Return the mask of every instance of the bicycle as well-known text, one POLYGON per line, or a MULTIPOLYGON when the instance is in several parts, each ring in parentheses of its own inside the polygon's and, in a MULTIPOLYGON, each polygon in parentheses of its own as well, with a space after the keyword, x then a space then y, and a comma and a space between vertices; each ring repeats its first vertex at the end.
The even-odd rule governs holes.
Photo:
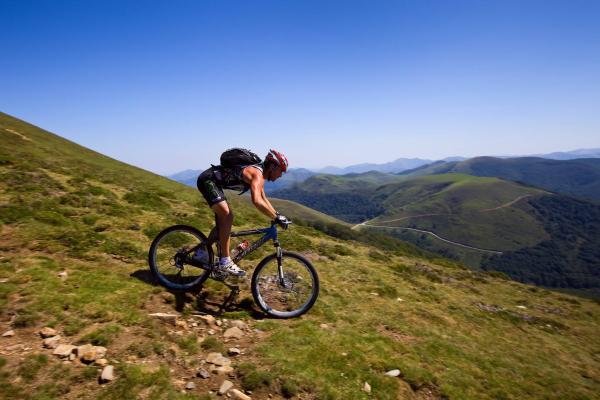
MULTIPOLYGON (((231 232, 231 238, 262 234, 263 236, 243 250, 231 256, 235 264, 270 240, 273 241, 276 251, 263 259, 256 267, 252 275, 251 285, 252 293, 255 302, 264 313, 276 318, 290 318, 297 317, 305 313, 314 305, 319 293, 319 280, 316 270, 308 260, 299 254, 283 250, 278 239, 277 223, 273 220, 270 227, 236 232, 231 232)), ((218 258, 215 260, 213 249, 208 243, 208 238, 196 228, 186 225, 174 225, 160 232, 153 241, 150 247, 148 258, 150 269, 161 285, 171 290, 184 291, 197 289, 209 278, 223 282, 229 275, 219 269, 218 258), (192 259, 198 248, 203 248, 208 255, 206 262, 199 262, 192 259)), ((218 257, 222 256, 218 241, 216 241, 218 257)), ((287 223, 282 229, 287 229, 287 223)))

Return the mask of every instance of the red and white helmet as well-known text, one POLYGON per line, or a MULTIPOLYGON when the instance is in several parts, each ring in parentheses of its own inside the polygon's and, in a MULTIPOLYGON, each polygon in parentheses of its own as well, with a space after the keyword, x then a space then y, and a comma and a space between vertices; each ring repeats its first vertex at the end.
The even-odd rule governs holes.
POLYGON ((275 163, 280 166, 282 172, 286 172, 288 167, 288 161, 284 154, 272 149, 270 149, 270 151, 265 158, 265 162, 267 161, 271 161, 275 163))

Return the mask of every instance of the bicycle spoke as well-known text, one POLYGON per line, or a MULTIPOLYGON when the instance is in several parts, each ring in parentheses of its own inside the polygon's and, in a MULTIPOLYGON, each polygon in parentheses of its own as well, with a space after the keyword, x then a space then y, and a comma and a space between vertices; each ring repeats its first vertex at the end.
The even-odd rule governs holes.
POLYGON ((271 314, 284 317, 299 313, 303 309, 316 298, 316 294, 318 283, 311 270, 303 260, 291 257, 283 257, 283 274, 282 278, 279 274, 276 258, 271 259, 258 273, 256 281, 256 290, 258 297, 258 302, 271 314))

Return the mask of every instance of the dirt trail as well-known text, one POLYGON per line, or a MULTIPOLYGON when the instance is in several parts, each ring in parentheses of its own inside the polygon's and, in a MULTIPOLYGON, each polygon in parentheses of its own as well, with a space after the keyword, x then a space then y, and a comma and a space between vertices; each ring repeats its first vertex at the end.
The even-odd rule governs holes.
MULTIPOLYGON (((392 229, 401 229, 425 233, 431 235, 439 240, 462 247, 484 252, 495 254, 503 254, 499 251, 479 248, 472 246, 452 241, 442 237, 430 231, 413 228, 389 226, 373 225, 368 223, 373 220, 368 220, 354 226, 350 229, 357 230, 363 226, 392 229)), ((380 223, 387 223, 420 217, 439 216, 446 216, 457 215, 450 213, 430 213, 426 214, 422 214, 409 216, 383 221, 376 221, 380 223)), ((529 194, 520 196, 508 202, 493 208, 477 210, 480 212, 489 212, 498 210, 512 206, 524 198, 530 197, 533 195, 529 194)))
POLYGON ((19 132, 9 128, 4 128, 4 130, 14 134, 18 136, 24 140, 29 141, 31 141, 31 139, 24 135, 19 132))

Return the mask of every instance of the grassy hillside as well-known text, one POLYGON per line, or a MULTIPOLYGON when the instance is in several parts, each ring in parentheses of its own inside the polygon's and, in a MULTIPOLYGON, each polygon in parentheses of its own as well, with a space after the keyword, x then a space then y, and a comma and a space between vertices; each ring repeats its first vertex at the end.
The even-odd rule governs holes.
MULTIPOLYGON (((0 398, 7 399, 211 399, 226 377, 237 388, 252 392, 252 398, 353 399, 501 399, 541 398, 592 399, 600 394, 600 346, 596 338, 600 322, 599 304, 509 281, 496 274, 476 273, 446 261, 416 257, 409 249, 388 251, 356 241, 340 240, 308 226, 294 226, 280 237, 283 246, 311 257, 322 279, 321 297, 308 315, 291 321, 263 320, 252 305, 247 287, 232 309, 220 314, 217 306, 228 294, 221 284, 210 282, 197 294, 171 294, 152 284, 146 265, 146 250, 156 231, 176 222, 191 223, 206 231, 213 219, 196 190, 100 155, 14 118, 0 113, 0 334, 12 329, 13 335, 0 336, 0 398), (60 360, 42 347, 38 330, 51 325, 61 334, 63 343, 91 343, 108 347, 107 361, 115 367, 115 382, 98 385, 99 366, 60 360), (243 354, 231 357, 233 370, 228 376, 211 373, 206 380, 195 375, 210 352, 226 352, 231 345, 241 348, 243 354), (223 328, 238 318, 250 326, 242 338, 226 341, 223 328), (150 312, 176 313, 180 322, 173 326, 149 317, 150 312), (198 311, 216 316, 220 325, 207 326, 192 313, 198 311), (390 369, 400 369, 400 377, 384 376, 390 369), (362 390, 368 382, 371 394, 362 390), (196 387, 183 389, 192 381, 196 387)), ((268 222, 240 197, 232 196, 236 228, 263 226, 268 222)), ((241 266, 251 269, 259 255, 241 266)))
POLYGON ((372 199, 372 192, 379 186, 383 184, 401 180, 398 176, 373 171, 361 174, 333 175, 319 175, 311 177, 292 187, 271 192, 274 197, 292 200, 318 210, 339 219, 351 222, 358 222, 378 216, 383 210, 380 204, 372 199))
POLYGON ((367 222, 368 225, 411 227, 432 231, 445 238, 472 246, 500 251, 511 250, 538 243, 548 237, 542 226, 531 214, 527 213, 528 205, 521 205, 519 199, 543 194, 543 191, 494 178, 482 178, 459 174, 446 174, 422 177, 395 184, 386 185, 378 188, 374 195, 386 210, 383 214, 367 222))
POLYGON ((595 200, 600 200, 600 158, 565 160, 555 160, 533 157, 527 157, 503 159, 491 157, 477 157, 459 162, 435 163, 402 173, 403 176, 418 176, 434 174, 459 173, 485 177, 495 177, 508 180, 521 182, 558 193, 595 200))

